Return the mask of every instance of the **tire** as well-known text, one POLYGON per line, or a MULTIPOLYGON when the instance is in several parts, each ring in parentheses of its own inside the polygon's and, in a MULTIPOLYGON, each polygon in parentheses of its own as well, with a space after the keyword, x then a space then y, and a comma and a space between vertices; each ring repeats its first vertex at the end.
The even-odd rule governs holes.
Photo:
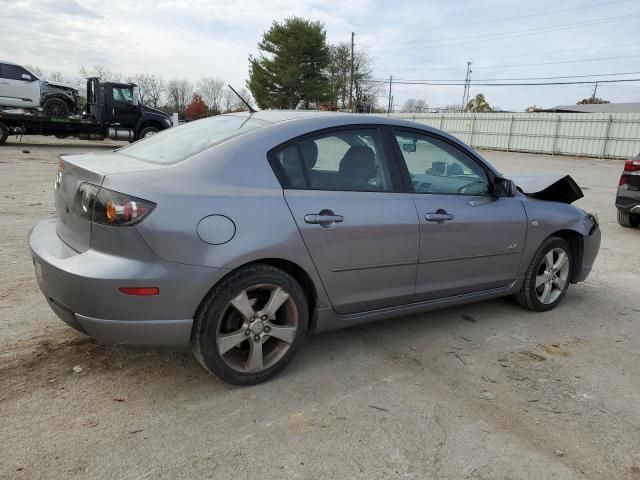
POLYGON ((8 138, 8 137, 10 133, 9 128, 4 125, 4 124, 0 122, 0 145, 4 144, 8 138))
POLYGON ((286 272, 266 264, 254 264, 239 269, 225 278, 210 291, 198 310, 192 334, 192 349, 196 358, 206 370, 221 380, 236 385, 252 385, 268 380, 284 369, 300 348, 306 335, 309 315, 306 297, 299 283, 286 272), (270 300, 274 300, 273 308, 269 309, 270 300))
POLYGON ((628 212, 624 212, 618 209, 617 214, 617 219, 619 224, 624 227, 629 228, 637 228, 640 224, 640 215, 632 214, 628 212))
POLYGON ((567 241, 561 238, 553 236, 545 240, 538 249, 525 273, 524 280, 521 290, 514 297, 517 303, 530 310, 538 312, 550 310, 558 305, 566 293, 571 279, 573 264, 573 259, 571 249, 567 241), (550 262, 554 268, 547 268, 550 262), (564 258, 560 256, 561 252, 565 254, 564 258))
POLYGON ((139 138, 140 139, 142 139, 148 136, 154 135, 160 131, 157 127, 146 127, 140 131, 139 138))
POLYGON ((67 117, 69 114, 69 107, 67 103, 63 100, 58 98, 51 98, 44 101, 43 108, 45 114, 50 117, 67 117))

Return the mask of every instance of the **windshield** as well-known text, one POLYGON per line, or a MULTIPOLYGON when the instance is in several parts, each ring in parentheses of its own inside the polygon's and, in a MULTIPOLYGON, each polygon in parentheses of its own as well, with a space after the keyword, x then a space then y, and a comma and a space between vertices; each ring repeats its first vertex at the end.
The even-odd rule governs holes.
POLYGON ((230 138, 270 124, 271 123, 247 117, 241 116, 220 115, 188 123, 179 127, 168 129, 158 134, 146 138, 118 151, 133 157, 155 163, 170 164, 179 162, 188 158, 230 138))

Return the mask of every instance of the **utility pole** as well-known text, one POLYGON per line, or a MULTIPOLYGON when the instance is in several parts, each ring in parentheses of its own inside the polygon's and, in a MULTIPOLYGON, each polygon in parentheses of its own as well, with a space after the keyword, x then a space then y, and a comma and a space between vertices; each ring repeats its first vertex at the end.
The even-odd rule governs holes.
POLYGON ((392 84, 393 78, 391 74, 389 82, 389 89, 388 108, 388 117, 391 112, 392 106, 393 97, 392 96, 392 84))
POLYGON ((353 91, 353 87, 354 65, 354 40, 355 34, 353 31, 351 34, 351 54, 350 77, 350 92, 349 101, 350 105, 349 106, 352 113, 354 112, 353 91))
POLYGON ((594 89, 592 96, 592 104, 595 101, 597 89, 598 87, 598 82, 595 82, 594 89))
POLYGON ((472 62, 468 61, 467 64, 467 70, 465 78, 464 89, 462 100, 462 111, 464 111, 465 107, 469 100, 470 86, 471 75, 472 71, 471 68, 472 62))

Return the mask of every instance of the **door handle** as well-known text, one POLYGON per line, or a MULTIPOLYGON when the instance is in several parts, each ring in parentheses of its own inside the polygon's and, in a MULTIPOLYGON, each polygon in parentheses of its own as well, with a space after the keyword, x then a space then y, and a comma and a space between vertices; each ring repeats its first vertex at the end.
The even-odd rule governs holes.
POLYGON ((8 85, 11 83, 7 82, 0 82, 0 84, 4 85, 8 85))
POLYGON ((304 216, 304 221, 309 224, 319 224, 324 227, 328 227, 335 223, 339 223, 343 222, 343 215, 338 215, 331 213, 327 213, 321 212, 317 214, 308 214, 304 216))
POLYGON ((452 220, 454 216, 441 209, 440 209, 435 212, 427 213, 425 216, 426 221, 430 222, 443 223, 447 221, 452 220))

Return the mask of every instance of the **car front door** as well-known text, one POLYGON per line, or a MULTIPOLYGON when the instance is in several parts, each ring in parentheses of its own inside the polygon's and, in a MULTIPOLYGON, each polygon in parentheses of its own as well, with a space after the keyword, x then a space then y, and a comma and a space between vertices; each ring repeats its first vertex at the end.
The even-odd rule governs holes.
POLYGON ((285 198, 334 308, 338 314, 348 314, 408 303, 414 297, 418 252, 418 219, 411 197, 402 191, 398 166, 388 161, 394 155, 382 141, 381 133, 375 126, 328 131, 291 142, 270 153, 271 162, 284 187, 285 198))
POLYGON ((110 121, 118 123, 123 127, 131 128, 135 126, 140 114, 140 110, 134 95, 133 86, 129 85, 113 85, 110 92, 111 108, 107 107, 107 114, 110 115, 110 121))
POLYGON ((29 72, 20 66, 8 64, 0 64, 0 104, 6 106, 29 108, 35 108, 39 106, 41 93, 40 88, 40 82, 29 72))
POLYGON ((431 300, 504 287, 515 281, 525 241, 527 222, 525 211, 521 201, 515 197, 497 197, 493 195, 488 171, 482 163, 446 139, 413 131, 396 129, 393 133, 397 155, 405 161, 400 165, 406 182, 410 187, 420 221, 420 249, 415 301, 431 300))

